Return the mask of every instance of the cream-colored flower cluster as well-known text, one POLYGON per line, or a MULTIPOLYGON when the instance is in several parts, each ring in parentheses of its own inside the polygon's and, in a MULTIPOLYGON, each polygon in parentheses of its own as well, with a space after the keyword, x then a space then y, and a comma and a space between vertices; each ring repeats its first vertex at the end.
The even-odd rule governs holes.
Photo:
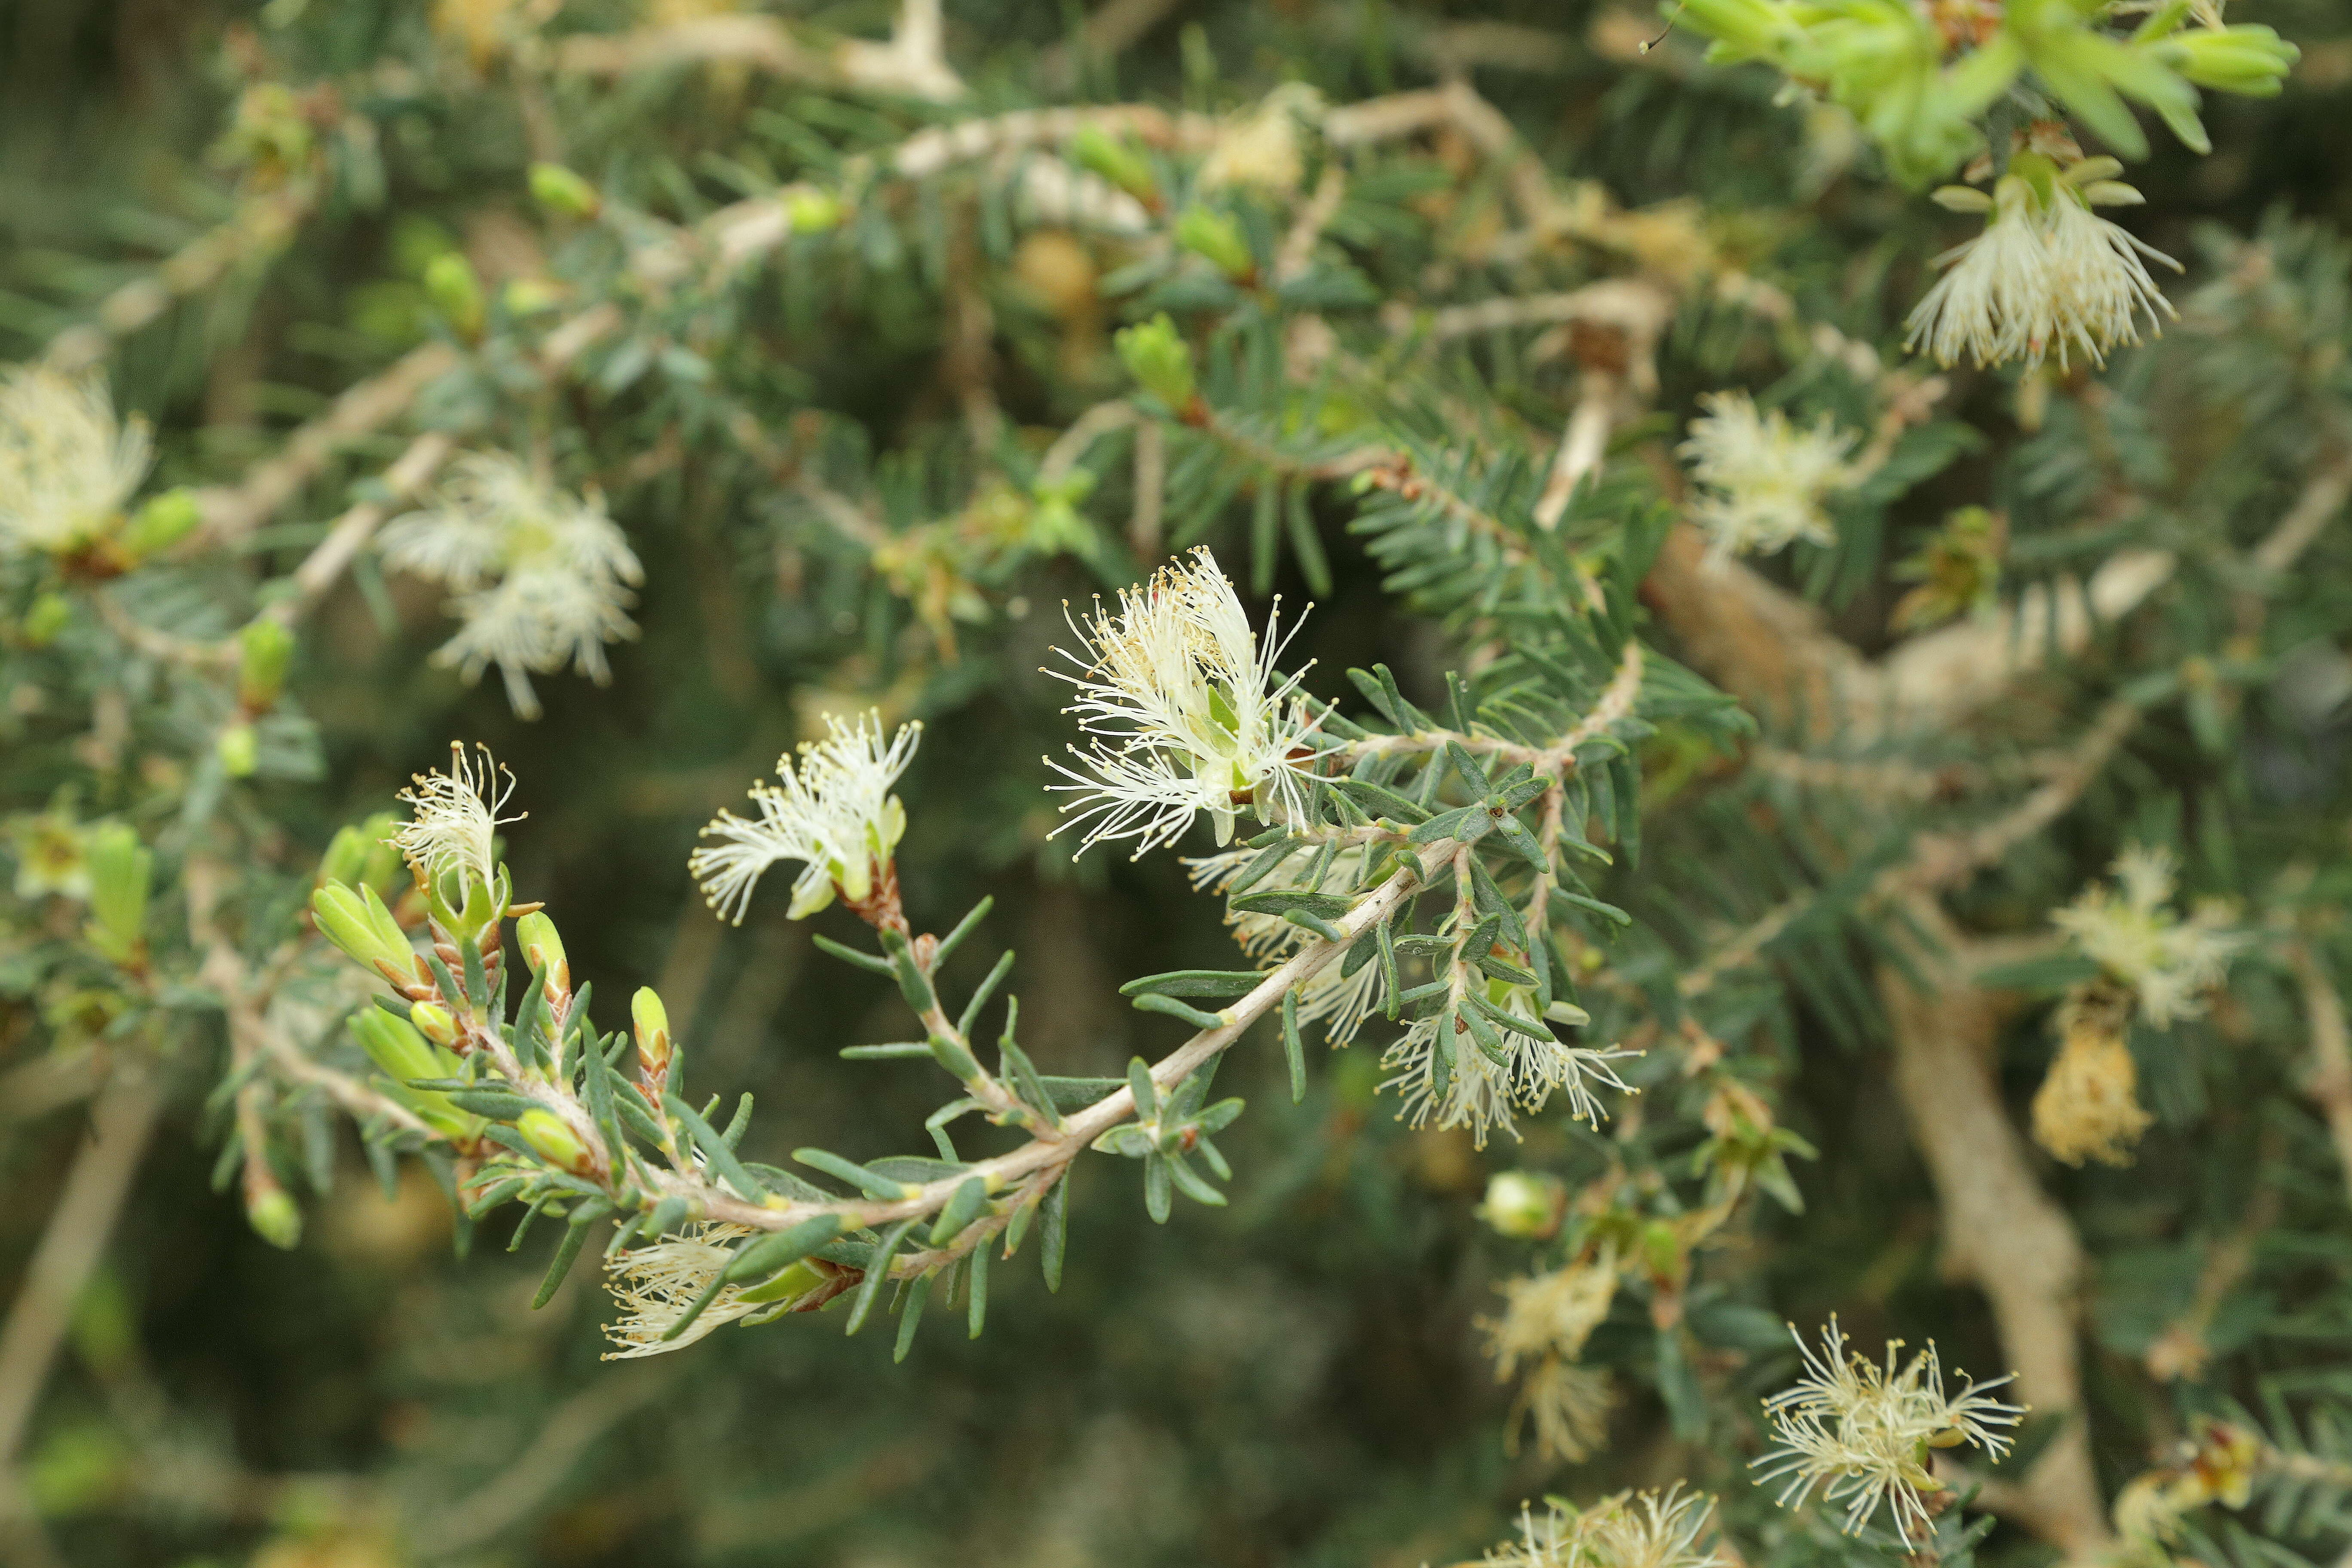
POLYGON ((2178 1019, 2195 1017, 2205 1009, 2204 993, 2222 979, 2230 961, 2251 939, 2231 929, 2231 911, 2218 901, 2200 902, 2185 920, 2168 907, 2177 887, 2175 861, 2162 847, 2136 847, 2125 851, 2113 865, 2116 888, 2093 887, 2051 917, 2109 975, 2136 993, 2140 1015, 2152 1027, 2164 1028, 2178 1019))
POLYGON ((1748 393, 1733 392, 1702 396, 1705 413, 1693 422, 1678 452, 1690 465, 1700 492, 1688 510, 1689 519, 1709 536, 1711 559, 1753 552, 1772 553, 1801 539, 1822 546, 1834 543, 1837 533, 1822 502, 1853 483, 1857 476, 1849 458, 1855 437, 1839 430, 1827 414, 1810 427, 1797 426, 1778 410, 1759 413, 1748 393))
POLYGON ((855 906, 866 902, 888 871, 907 822, 902 802, 890 791, 920 744, 920 723, 904 725, 886 742, 878 711, 870 711, 850 726, 827 714, 825 739, 803 744, 797 767, 790 754, 778 760, 778 783, 755 784, 749 795, 761 815, 750 820, 723 810, 701 833, 718 843, 695 851, 688 863, 711 908, 740 924, 761 875, 780 860, 803 861, 787 916, 798 920, 827 907, 837 895, 855 906))
POLYGON ((1714 1502, 1701 1493, 1683 1494, 1678 1484, 1664 1492, 1621 1493, 1582 1509, 1551 1499, 1543 1517, 1523 1510, 1518 1538, 1489 1552, 1484 1561, 1492 1568, 1721 1568, 1727 1559, 1704 1542, 1714 1502))
POLYGON ((1938 1355, 1932 1342, 1897 1369, 1898 1341, 1887 1343, 1884 1366, 1848 1352, 1844 1337, 1832 1318, 1818 1352, 1797 1335, 1807 1370, 1797 1384, 1764 1401, 1776 1447, 1754 1462, 1759 1482, 1784 1481, 1777 1501, 1783 1506, 1801 1505, 1818 1485, 1828 1501, 1845 1503, 1844 1531, 1858 1534, 1884 1503, 1891 1503, 1895 1523, 1906 1535, 1933 1528, 1928 1497, 1944 1489, 1927 1465, 1931 1449, 1970 1444, 1999 1459, 2011 1440, 2003 1429, 2014 1426, 2025 1409, 1994 1399, 1990 1391, 2010 1381, 2007 1376, 1981 1384, 1968 1380, 1957 1394, 1947 1393, 1938 1355))
POLYGON ((568 665, 600 683, 610 678, 604 645, 636 635, 626 611, 643 574, 639 562, 593 490, 581 498, 554 488, 509 454, 477 453, 461 458, 428 508, 394 519, 383 531, 381 548, 390 565, 446 584, 461 630, 434 656, 472 682, 493 663, 501 670, 513 710, 524 718, 537 717, 541 708, 529 676, 556 672, 568 665))
POLYGON ((1210 816, 1220 846, 1231 842, 1237 816, 1245 809, 1296 817, 1303 813, 1307 755, 1302 745, 1312 726, 1298 689, 1304 671, 1283 676, 1276 667, 1284 642, 1271 619, 1263 640, 1252 630, 1232 584, 1205 547, 1186 562, 1164 568, 1143 586, 1121 591, 1118 608, 1069 620, 1083 653, 1058 650, 1076 671, 1048 671, 1077 688, 1078 700, 1069 709, 1090 737, 1087 751, 1070 748, 1077 768, 1045 759, 1068 782, 1047 786, 1072 794, 1060 831, 1084 825, 1082 849, 1100 841, 1134 838, 1137 855, 1175 840, 1201 813, 1210 816))
POLYGON ((25 365, 0 375, 0 554, 38 552, 63 553, 108 531, 146 475, 153 454, 150 434, 143 419, 118 420, 104 378, 94 373, 71 376, 46 365, 25 365))
POLYGON ((453 742, 448 773, 434 772, 415 775, 411 786, 397 796, 411 808, 411 819, 398 824, 389 841, 428 887, 448 875, 487 885, 496 880, 496 829, 523 817, 499 816, 516 786, 513 773, 498 763, 486 747, 478 748, 478 757, 470 759, 462 743, 453 742))
POLYGON ((2020 153, 1990 194, 1969 186, 1944 186, 1936 198, 1949 208, 1989 214, 1985 232, 1937 258, 1947 269, 1907 318, 1906 347, 1924 350, 1946 366, 1966 356, 1980 367, 2018 360, 2031 368, 2053 353, 2063 367, 2076 352, 2101 364, 2116 346, 2138 343, 2143 314, 2151 331, 2161 331, 2158 313, 2175 314, 2149 274, 2143 256, 2179 270, 2179 264, 2092 210, 2097 206, 2137 204, 2144 199, 2135 188, 2114 178, 2122 165, 2112 158, 2087 158, 2063 169, 2037 153, 2020 153))

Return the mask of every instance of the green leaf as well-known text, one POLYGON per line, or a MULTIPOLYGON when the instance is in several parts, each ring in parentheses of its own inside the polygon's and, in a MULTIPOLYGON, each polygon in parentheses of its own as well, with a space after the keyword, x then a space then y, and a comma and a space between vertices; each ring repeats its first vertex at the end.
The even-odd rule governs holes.
POLYGON ((855 1335, 862 1328, 878 1297, 880 1288, 887 1276, 889 1264, 900 1246, 918 1223, 917 1218, 908 1218, 892 1226, 883 1237, 869 1257, 864 1279, 857 1290, 845 1328, 845 1335, 855 1335))
POLYGON ((1041 1268, 1048 1292, 1057 1292, 1062 1279, 1066 1236, 1067 1190, 1071 1178, 1066 1167, 1062 1175, 1049 1186, 1042 1202, 1041 1268))
POLYGON ((1297 1015, 1297 994, 1295 988, 1285 993, 1282 1004, 1281 1028, 1284 1048, 1288 1069, 1292 1104, 1302 1102, 1305 1089, 1305 1060, 1297 1015))
POLYGON ((1162 1014, 1179 1018, 1202 1030, 1222 1027, 1226 1021, 1217 1015, 1192 1006, 1171 996, 1156 994, 1146 994, 1133 997, 1131 1005, 1138 1010, 1162 1014))
POLYGON ((1238 997, 1248 994, 1266 978, 1265 971, 1219 971, 1196 969, 1173 971, 1132 980, 1120 987, 1120 994, 1130 997, 1143 993, 1177 996, 1238 997))
POLYGON ((793 1152, 793 1158, 797 1162, 854 1184, 871 1197, 890 1202, 910 1195, 902 1184, 889 1179, 845 1159, 821 1149, 803 1148, 793 1152))
POLYGON ((829 1214, 815 1215, 778 1231, 751 1239, 738 1249, 722 1276, 730 1284, 749 1285, 766 1280, 800 1262, 841 1235, 845 1223, 841 1215, 829 1214))

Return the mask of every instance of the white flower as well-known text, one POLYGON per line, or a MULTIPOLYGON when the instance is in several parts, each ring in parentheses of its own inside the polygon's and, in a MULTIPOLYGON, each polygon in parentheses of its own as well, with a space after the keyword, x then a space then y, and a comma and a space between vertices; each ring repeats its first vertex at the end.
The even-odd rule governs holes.
POLYGON ((2179 269, 2179 264, 2091 211, 2092 205, 2137 203, 2140 194, 2109 176, 2121 167, 2113 159, 2088 159, 2052 176, 2047 202, 2021 173, 2003 176, 1990 195, 1958 185, 1937 192, 1938 202, 1957 209, 1990 212, 1984 233, 1937 258, 1947 270, 1907 318, 1906 348, 1925 350, 1946 366, 1969 356, 1980 367, 2015 360, 2036 366, 2054 349, 2063 367, 2076 349, 2101 365, 2112 347, 2139 342, 2139 315, 2145 310, 2151 331, 2159 330, 2157 312, 2174 313, 2140 259, 2143 254, 2179 269))
POLYGON ((1885 1500, 1892 1499, 1898 1528, 1910 1534, 1915 1524, 1923 1534, 1932 1527, 1925 1495, 1943 1489, 1927 1466, 1928 1449, 1969 1444, 1981 1447, 1997 1462, 2012 1439, 1997 1429, 2014 1426, 2025 1409, 1993 1399, 1989 1391, 2011 1381, 2007 1376, 1981 1384, 1967 1380, 1958 1395, 1947 1394, 1938 1355, 1932 1342, 1897 1371, 1898 1341, 1887 1343, 1884 1367, 1850 1354, 1833 1317, 1818 1354, 1792 1328, 1807 1368, 1797 1384, 1764 1401, 1777 1448, 1753 1462, 1759 1484, 1786 1479, 1776 1502, 1799 1505, 1822 1482, 1825 1500, 1847 1502, 1843 1530, 1857 1535, 1885 1500))
POLYGON ((541 710, 528 675, 560 671, 567 663, 601 684, 609 678, 603 645, 635 635, 625 608, 635 601, 628 586, 643 580, 641 565, 594 492, 577 498, 544 483, 509 454, 475 453, 462 458, 429 508, 397 518, 383 531, 385 559, 395 567, 444 583, 453 593, 449 606, 463 624, 457 635, 435 654, 436 662, 457 666, 469 682, 494 663, 502 670, 511 707, 523 718, 536 717, 541 710))
POLYGON ((1613 1381, 1606 1369, 1583 1365, 1556 1355, 1543 1357, 1523 1381, 1507 1422, 1505 1453, 1516 1454, 1519 1429, 1524 1421, 1533 1425, 1538 1451, 1546 1457, 1572 1463, 1586 1459, 1608 1436, 1608 1415, 1614 1399, 1613 1381))
POLYGON ((2088 203, 2095 198, 2096 185, 2087 195, 2063 190, 2051 206, 2044 229, 2056 292, 2063 304, 2056 343, 2062 366, 2066 363, 2070 338, 2099 365, 2113 346, 2140 342, 2139 316, 2145 311, 2150 333, 2161 336, 2158 310, 2178 317, 2140 258, 2143 254, 2181 271, 2179 262, 2144 244, 2119 226, 2093 213, 2088 203))
POLYGON ((723 811, 701 831, 721 842, 695 851, 688 865, 712 908, 740 924, 760 876, 780 859, 805 862, 795 884, 788 918, 798 919, 823 910, 838 894, 854 905, 863 903, 888 880, 894 850, 905 829, 904 805, 889 791, 919 745, 920 723, 904 725, 885 745, 878 710, 871 711, 850 727, 827 714, 827 738, 801 745, 798 767, 789 755, 778 759, 778 784, 757 784, 749 793, 761 816, 750 821, 723 811))
POLYGON ((1691 462, 1695 478, 1705 492, 1690 510, 1691 520, 1710 535, 1714 558, 1759 551, 1769 553, 1801 539, 1822 545, 1835 543, 1834 526, 1821 504, 1827 496, 1850 485, 1856 476, 1847 458, 1855 437, 1839 430, 1826 413, 1811 429, 1794 426, 1778 409, 1760 415, 1746 392, 1702 396, 1706 414, 1693 421, 1678 453, 1691 462))
MULTIPOLYGON (((1499 1062, 1480 1047, 1467 1027, 1459 1025, 1451 1043, 1450 1066, 1439 1060, 1441 1012, 1420 1018, 1383 1056, 1380 1066, 1391 1075, 1378 1087, 1397 1089, 1404 1100, 1399 1115, 1416 1129, 1433 1122, 1442 1130, 1468 1125, 1479 1148, 1495 1126, 1516 1138, 1513 1109, 1539 1112, 1555 1090, 1569 1098, 1570 1115, 1596 1128, 1606 1113, 1592 1091, 1593 1083, 1633 1093, 1611 1064, 1642 1055, 1636 1050, 1572 1047, 1556 1038, 1538 1016, 1533 987, 1486 980, 1487 1001, 1542 1032, 1541 1038, 1491 1025, 1502 1058, 1499 1062)), ((1555 1010, 1573 1011, 1556 1002, 1555 1010)))
POLYGON ((498 816, 516 787, 513 773, 497 763, 487 747, 478 747, 478 763, 469 759, 461 742, 452 742, 450 771, 413 775, 412 786, 397 797, 410 805, 414 818, 400 824, 389 840, 429 886, 437 885, 445 874, 456 873, 461 884, 477 879, 488 886, 496 880, 495 836, 499 825, 522 820, 524 813, 509 817, 498 816))
MULTIPOLYGON (((1334 1048, 1349 1045, 1381 998, 1381 969, 1377 962, 1367 962, 1349 974, 1344 959, 1329 963, 1297 987, 1297 1015, 1301 1024, 1324 1022, 1327 1040, 1334 1048)), ((1244 952, 1263 968, 1274 968, 1313 938, 1310 931, 1281 917, 1228 909, 1225 918, 1244 952)), ((1258 852, 1245 849, 1183 859, 1194 889, 1223 889, 1258 852)), ((1336 851, 1322 880, 1327 889, 1354 888, 1368 853, 1363 847, 1350 845, 1336 851)))
POLYGON ((2166 905, 2175 890, 2174 862, 2161 847, 2134 847, 2124 852, 2113 865, 2121 897, 2103 887, 2089 888, 2071 904, 2052 913, 2053 921, 2072 935, 2082 950, 2117 980, 2137 991, 2141 1013, 2151 1026, 2162 1028, 2177 1019, 2198 1016, 2204 1010, 2202 993, 2223 978, 2230 958, 2247 944, 2248 936, 2226 930, 2231 918, 2223 905, 2202 902, 2185 921, 2166 905))
POLYGON ((1490 1551, 1484 1561, 1494 1568, 1721 1568, 1725 1559, 1698 1543, 1712 1513, 1713 1502, 1703 1494, 1682 1495, 1679 1484, 1663 1492, 1621 1493, 1580 1510, 1558 1500, 1549 1500, 1548 1514, 1540 1520, 1523 1510, 1519 1540, 1490 1551))
POLYGON ((726 1324, 761 1310, 767 1300, 745 1300, 746 1287, 725 1286, 688 1327, 671 1341, 663 1338, 734 1260, 733 1245, 755 1234, 750 1228, 730 1224, 704 1222, 650 1246, 631 1248, 605 1260, 607 1289, 626 1315, 604 1328, 605 1336, 619 1349, 605 1352, 602 1360, 636 1359, 683 1349, 726 1324))
POLYGON ((1220 130, 1212 149, 1201 166, 1198 184, 1205 191, 1229 186, 1252 186, 1275 195, 1286 195, 1297 189, 1304 172, 1298 118, 1318 116, 1322 107, 1321 95, 1310 86, 1293 82, 1277 87, 1256 108, 1226 122, 1220 130))
POLYGON ((1081 850, 1105 839, 1138 838, 1137 856, 1179 837, 1200 811, 1211 814, 1220 846, 1231 841, 1237 809, 1255 801, 1262 821, 1273 809, 1293 817, 1303 813, 1306 759, 1294 757, 1312 726, 1297 689, 1304 672, 1280 678, 1274 665, 1283 645, 1272 618, 1264 642, 1252 632, 1233 587, 1204 547, 1190 563, 1165 567, 1142 587, 1121 591, 1118 611, 1069 621, 1085 657, 1057 649, 1079 672, 1048 671, 1077 687, 1080 700, 1069 709, 1090 736, 1088 751, 1069 748, 1085 772, 1045 760, 1070 783, 1047 786, 1076 795, 1060 809, 1076 813, 1055 831, 1087 824, 1081 850))
POLYGON ((1498 1320, 1480 1320, 1478 1325, 1487 1335, 1489 1355, 1497 1363, 1497 1377, 1510 1377, 1522 1358, 1549 1354, 1572 1359, 1579 1354, 1591 1331, 1607 1317, 1618 1287, 1615 1252, 1605 1249, 1593 1261, 1506 1281, 1496 1287, 1506 1297, 1505 1311, 1498 1320))
POLYGON ((105 382, 96 372, 74 377, 40 364, 10 369, 0 381, 0 553, 26 551, 68 552, 107 528, 142 482, 152 458, 148 425, 140 418, 118 423, 105 382))

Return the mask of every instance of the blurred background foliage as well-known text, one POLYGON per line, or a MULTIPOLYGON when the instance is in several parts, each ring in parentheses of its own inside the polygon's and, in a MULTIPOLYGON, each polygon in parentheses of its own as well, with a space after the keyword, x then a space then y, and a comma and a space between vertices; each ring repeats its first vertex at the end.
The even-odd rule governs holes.
MULTIPOLYGON (((566 40, 729 15, 726 0, 17 0, 0 10, 0 359, 26 359, 202 232, 309 181, 288 245, 240 258, 112 344, 115 395, 158 426, 161 485, 231 479, 351 384, 452 330, 433 263, 463 255, 499 313, 529 314, 515 280, 644 289, 639 323, 562 395, 502 396, 497 362, 433 387, 419 419, 499 432, 600 483, 646 567, 636 641, 614 649, 612 684, 545 677, 536 721, 425 658, 448 633, 433 593, 364 559, 313 619, 293 699, 315 729, 239 791, 257 838, 292 870, 459 737, 487 742, 521 779, 509 848, 519 890, 561 914, 575 970, 608 996, 658 984, 706 1087, 757 1091, 773 1160, 807 1127, 845 1149, 894 1148, 929 1107, 911 1068, 838 1062, 838 1046, 902 1034, 887 984, 814 960, 808 931, 854 931, 842 910, 795 926, 771 888, 739 929, 714 921, 683 872, 695 828, 831 710, 925 720, 900 866, 919 930, 994 894, 1034 1056, 1048 1072, 1105 1073, 1179 1037, 1114 1000, 1129 975, 1228 959, 1216 911, 1170 858, 1069 858, 1036 759, 1069 738, 1044 660, 1063 602, 1130 582, 1150 542, 1121 537, 1128 475, 1113 464, 1074 540, 974 479, 971 354, 1013 449, 1029 454, 1126 383, 1108 334, 1142 310, 1105 282, 1120 248, 1034 222, 992 235, 988 197, 903 189, 750 288, 660 298, 622 255, 664 235, 548 219, 525 173, 557 153, 609 197, 678 225, 954 116, 902 94, 861 95, 720 60, 603 72, 555 68, 566 40), (785 475, 816 471, 873 512, 887 547, 830 529, 785 475), (748 408, 790 461, 709 437, 748 408)), ((1622 1304, 1592 1354, 1626 1373, 1606 1447, 1580 1466, 1506 1446, 1509 1405, 1474 1328, 1526 1254, 1471 1217, 1490 1172, 1522 1165, 1589 1180, 1619 1153, 1552 1116, 1513 1146, 1398 1126, 1364 1047, 1318 1060, 1295 1108, 1270 1043, 1246 1045, 1222 1082, 1252 1104, 1226 1144, 1241 1176, 1233 1207, 1147 1226, 1123 1170, 1078 1170, 1065 1288, 1007 1268, 987 1337, 925 1336, 904 1364, 813 1318, 616 1367, 597 1363, 607 1303, 586 1268, 532 1314, 545 1238, 509 1258, 501 1214, 456 1258, 447 1203, 413 1163, 386 1196, 340 1121, 300 1247, 274 1250, 212 1185, 217 1045, 178 1045, 175 1100, 37 1407, 20 1485, 64 1563, 321 1568, 411 1564, 1417 1563, 1474 1554, 1529 1496, 1688 1479, 1727 1493, 1742 1549, 1795 1562, 1843 1550, 1769 1514, 1745 1483, 1755 1403, 1794 1363, 1780 1325, 1838 1313, 1861 1343, 1937 1336, 1951 1361, 1990 1374, 2004 1353, 1982 1300, 1938 1273, 1937 1196, 1903 1129, 1866 985, 1800 986, 1753 1052, 1789 1125, 1826 1155, 1796 1167, 1803 1214, 1766 1206, 1715 1255, 1687 1311, 1696 1366, 1660 1369, 1651 1324, 1622 1304)), ((1609 0, 1471 6, 1350 0, 1108 5, 1141 24, 1108 57, 1084 47, 1081 6, 954 0, 945 44, 976 108, 1121 100, 1238 112, 1292 80, 1339 104, 1467 73, 1547 166, 1639 210, 1689 197, 1715 260, 1773 279, 1811 319, 1887 348, 1951 226, 1878 176, 1855 139, 1755 71, 1708 68, 1682 39, 1636 56, 1655 19, 1609 0)), ((2253 1072, 2209 1039, 2147 1092, 2162 1121, 2133 1170, 2050 1171, 2095 1259, 2087 1363, 2098 1470, 2111 1492, 2182 1419, 2139 1357, 2195 1296, 2203 1247, 2276 1184, 2272 1250, 2206 1325, 2210 1351, 2244 1359, 2200 1399, 2252 1398, 2255 1373, 2284 1368, 2341 1394, 2349 1229, 2290 1072, 2253 1072)), ((2176 301, 2249 262, 2222 235, 2307 247, 2291 312, 2334 341, 2308 301, 2343 295, 2342 231, 2352 225, 2352 14, 2340 0, 2253 0, 2305 58, 2283 98, 2210 105, 2214 156, 2164 150, 2132 175, 2149 198, 2137 232, 2191 266, 2176 301)), ((1888 572, 1955 505, 2000 499, 2019 534, 2056 535, 2081 506, 2084 397, 2060 396, 2040 432, 1978 444, 1872 521, 1868 558, 1773 567, 1872 651, 1906 585, 1888 572)), ((1318 601, 1297 647, 1334 698, 1341 668, 1384 659, 1425 700, 1462 628, 1409 613, 1331 496, 1315 491, 1313 572, 1290 545, 1265 557, 1286 599, 1318 601)), ((2129 782, 1959 900, 1983 929, 2021 928, 2229 770, 2163 717, 2129 782)), ((19 991, 0 1004, 0 1258, 30 1253, 82 1126, 74 1096, 33 1075, 64 1034, 57 1009, 19 991)), ((1434 224, 1502 176, 1455 147, 1404 157, 1334 226, 1370 298, 1445 291, 1434 224)), ((1719 760, 1651 750, 1653 919, 1704 882, 1769 903, 1775 876, 1738 831, 1756 799, 1708 789, 1719 760)), ((2275 388, 2250 333, 2214 351, 2125 359, 2125 458, 2188 448, 2275 388)), ((1672 327, 1651 423, 1620 436, 1618 478, 1638 489, 1703 392, 1770 359, 1699 303, 1672 327)), ((1476 386, 1481 419, 1546 451, 1569 406, 1564 378, 1501 337, 1448 357, 1429 384, 1476 386)), ((19 670, 5 735, 8 805, 36 810, 68 776, 85 719, 19 670)), ((399 439, 364 437, 244 544, 261 576, 289 570, 399 439)), ((2272 759, 2296 821, 2342 816, 2341 722, 2272 759)), ((856 0, 767 9, 813 36, 884 38, 894 8, 856 0)), ((2011 433, 2011 384, 1973 376, 1945 413, 2011 433)), ((2021 1025, 2004 1083, 2021 1117, 2049 1045, 2021 1025)), ((1253 557, 1244 502, 1202 509, 1229 563, 1253 557)), ((2258 979, 2236 1005, 2294 1035, 2285 991, 2258 979)), ((2278 812, 2252 798, 2231 811, 2258 865, 2278 812)), ((2048 1554, 2006 1525, 1984 1550, 2022 1564, 2048 1554)))

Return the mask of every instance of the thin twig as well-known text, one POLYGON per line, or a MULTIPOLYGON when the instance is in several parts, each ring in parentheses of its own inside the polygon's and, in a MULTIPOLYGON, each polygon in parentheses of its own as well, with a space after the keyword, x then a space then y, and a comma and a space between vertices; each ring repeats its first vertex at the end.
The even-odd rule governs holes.
POLYGON ((95 1102, 90 1125, 0 1332, 0 1471, 13 1468, 35 1405, 80 1292, 99 1263, 162 1110, 163 1097, 152 1079, 127 1066, 114 1072, 95 1102))
POLYGON ((2325 1118, 2347 1188, 2352 1194, 2352 1028, 2348 1028, 2342 994, 2324 962, 2305 941, 2287 944, 2284 951, 2298 979, 2311 1040, 2309 1070, 2303 1088, 2325 1118))

